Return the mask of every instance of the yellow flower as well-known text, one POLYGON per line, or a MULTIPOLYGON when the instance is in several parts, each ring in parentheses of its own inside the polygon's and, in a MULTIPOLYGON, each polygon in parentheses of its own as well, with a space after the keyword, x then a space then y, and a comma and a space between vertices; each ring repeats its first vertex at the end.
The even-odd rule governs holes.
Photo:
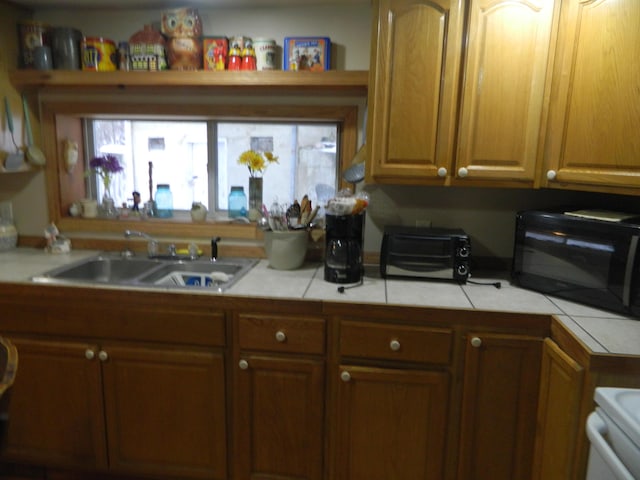
POLYGON ((238 159, 238 163, 241 165, 246 165, 252 177, 264 173, 269 163, 278 163, 278 157, 271 152, 260 153, 253 150, 248 150, 243 152, 238 159))

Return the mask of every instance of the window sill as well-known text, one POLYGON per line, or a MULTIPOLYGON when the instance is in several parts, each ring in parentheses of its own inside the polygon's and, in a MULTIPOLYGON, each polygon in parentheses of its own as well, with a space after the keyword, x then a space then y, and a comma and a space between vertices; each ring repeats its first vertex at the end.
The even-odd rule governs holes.
POLYGON ((93 233, 103 235, 117 234, 122 235, 125 230, 139 230, 151 236, 177 238, 200 239, 209 239, 215 235, 225 239, 244 240, 259 240, 263 238, 262 232, 255 223, 246 224, 232 223, 227 221, 219 222, 211 220, 200 222, 194 222, 189 219, 174 218, 168 219, 139 219, 135 218, 119 219, 64 217, 59 220, 57 225, 61 232, 86 233, 93 233))

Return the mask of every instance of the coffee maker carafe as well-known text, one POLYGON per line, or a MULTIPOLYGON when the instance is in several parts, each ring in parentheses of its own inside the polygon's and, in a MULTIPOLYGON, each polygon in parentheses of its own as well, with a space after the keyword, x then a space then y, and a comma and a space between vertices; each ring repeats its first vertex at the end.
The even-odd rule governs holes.
POLYGON ((354 215, 337 215, 327 214, 325 218, 326 230, 326 242, 324 276, 325 281, 336 283, 352 283, 359 282, 363 275, 363 248, 365 212, 354 215))

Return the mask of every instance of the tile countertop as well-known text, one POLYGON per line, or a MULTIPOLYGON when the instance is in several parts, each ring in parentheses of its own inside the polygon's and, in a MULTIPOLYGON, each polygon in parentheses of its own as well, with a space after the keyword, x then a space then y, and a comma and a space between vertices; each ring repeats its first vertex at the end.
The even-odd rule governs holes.
MULTIPOLYGON (((553 314, 581 340, 593 353, 608 353, 628 355, 640 355, 640 320, 527 290, 511 285, 507 274, 491 276, 480 275, 471 279, 483 285, 471 283, 460 285, 456 283, 443 281, 418 281, 391 279, 382 279, 376 266, 367 267, 362 285, 346 289, 342 294, 338 290, 339 285, 324 281, 322 264, 304 264, 300 269, 288 271, 277 270, 270 268, 267 260, 260 260, 252 270, 229 289, 226 293, 241 296, 255 296, 398 305, 412 305, 416 306, 553 314), (501 282, 502 289, 494 286, 494 282, 501 282)), ((51 255, 37 249, 27 248, 18 248, 0 253, 0 282, 29 282, 31 277, 68 263, 95 255, 98 251, 80 250, 67 254, 51 255)))

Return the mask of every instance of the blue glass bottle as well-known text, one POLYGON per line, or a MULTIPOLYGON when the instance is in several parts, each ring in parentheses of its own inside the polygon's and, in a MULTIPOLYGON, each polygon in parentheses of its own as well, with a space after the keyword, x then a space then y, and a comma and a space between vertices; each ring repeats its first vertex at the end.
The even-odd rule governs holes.
POLYGON ((231 189, 228 200, 228 216, 231 218, 246 216, 247 210, 247 199, 242 186, 232 186, 231 189))
POLYGON ((169 218, 173 216, 173 197, 170 188, 170 184, 158 184, 156 194, 156 202, 157 216, 160 218, 169 218))

